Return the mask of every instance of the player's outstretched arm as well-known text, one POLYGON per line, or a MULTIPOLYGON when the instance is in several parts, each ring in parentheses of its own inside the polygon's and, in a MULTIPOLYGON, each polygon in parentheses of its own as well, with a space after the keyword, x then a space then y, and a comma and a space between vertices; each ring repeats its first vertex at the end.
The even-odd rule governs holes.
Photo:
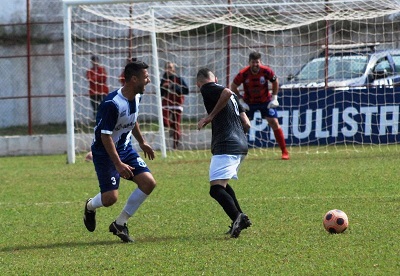
POLYGON ((211 112, 206 117, 201 119, 198 123, 198 131, 212 121, 217 114, 226 106, 230 98, 234 93, 229 89, 225 88, 221 93, 221 94, 216 104, 211 112))
POLYGON ((251 109, 250 108, 248 104, 244 102, 243 98, 240 94, 238 89, 238 85, 236 85, 233 81, 231 84, 231 91, 235 93, 237 96, 239 100, 239 104, 247 111, 251 109))
POLYGON ((233 82, 232 82, 230 87, 232 92, 233 92, 239 97, 237 98, 241 98, 241 96, 238 89, 238 85, 237 85, 233 82))
POLYGON ((114 164, 116 169, 122 178, 129 179, 134 176, 132 170, 133 172, 134 168, 122 162, 120 159, 111 136, 107 134, 101 134, 101 139, 104 146, 110 158, 114 164))
POLYGON ((242 123, 243 129, 245 133, 248 133, 250 129, 251 125, 250 121, 248 117, 245 112, 241 112, 240 114, 240 118, 242 123))
POLYGON ((279 82, 277 78, 276 80, 272 82, 272 98, 270 102, 269 103, 267 108, 275 108, 279 106, 278 96, 279 84, 279 82))
POLYGON ((139 124, 140 123, 136 122, 134 127, 132 130, 132 134, 138 142, 140 147, 143 151, 144 152, 144 156, 149 159, 152 160, 155 158, 155 154, 153 149, 152 148, 145 140, 140 130, 139 124))

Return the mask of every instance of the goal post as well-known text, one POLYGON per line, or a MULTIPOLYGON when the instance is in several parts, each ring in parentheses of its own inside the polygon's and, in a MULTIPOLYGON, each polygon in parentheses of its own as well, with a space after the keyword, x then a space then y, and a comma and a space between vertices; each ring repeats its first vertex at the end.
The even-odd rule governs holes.
MULTIPOLYGON (((89 85, 84 73, 90 68, 90 55, 97 55, 107 72, 107 84, 112 92, 120 87, 119 77, 128 57, 135 57, 149 64, 150 83, 147 87, 140 106, 139 119, 141 129, 149 143, 165 157, 169 155, 202 154, 210 148, 211 128, 197 131, 197 121, 206 114, 195 78, 198 68, 208 67, 216 73, 219 83, 228 86, 239 71, 248 64, 248 56, 251 51, 259 51, 262 55, 262 62, 270 66, 277 74, 280 84, 278 116, 289 147, 297 152, 318 152, 332 150, 357 150, 374 145, 396 145, 400 138, 398 132, 400 87, 397 82, 400 71, 400 61, 390 60, 392 73, 375 84, 366 82, 356 87, 327 85, 331 74, 323 69, 328 67, 328 49, 338 51, 339 44, 342 50, 365 56, 365 49, 353 49, 354 45, 377 45, 375 50, 400 49, 400 0, 275 0, 271 1, 251 0, 233 0, 189 1, 173 0, 169 1, 71 0, 64 0, 64 23, 68 159, 69 164, 75 162, 75 153, 89 150, 93 133, 94 119, 88 93, 89 85), (182 133, 178 152, 173 147, 174 132, 163 124, 160 81, 166 62, 174 62, 177 72, 188 84, 189 94, 185 96, 181 126, 182 133), (284 88, 289 78, 314 58, 319 58, 325 62, 317 73, 325 77, 326 84, 317 87, 310 82, 303 87, 284 88)), ((256 112, 248 138, 250 147, 261 148, 260 155, 267 147, 269 153, 280 154, 272 131, 260 114, 256 112)), ((356 65, 348 62, 347 67, 335 68, 335 76, 355 73, 356 65)))
POLYGON ((75 155, 75 146, 74 123, 74 115, 73 92, 72 67, 72 53, 71 30, 71 8, 64 1, 63 8, 63 14, 64 22, 63 20, 64 42, 64 55, 65 77, 65 83, 66 105, 66 120, 67 142, 67 163, 75 163, 76 156, 75 155))
MULTIPOLYGON (((166 158, 166 150, 165 133, 164 129, 163 116, 161 96, 161 91, 159 86, 158 85, 155 87, 156 95, 156 100, 158 117, 158 121, 160 140, 160 148, 162 157, 166 158)), ((159 72, 160 70, 158 55, 157 43, 156 34, 156 28, 154 20, 154 11, 152 8, 151 11, 152 24, 153 28, 151 32, 151 36, 152 54, 154 67, 156 72, 159 72)), ((155 82, 156 84, 160 83, 159 73, 154 75, 155 82)))
MULTIPOLYGON (((130 1, 106 0, 100 0, 96 1, 88 0, 63 0, 63 7, 64 29, 64 44, 66 81, 66 112, 67 116, 66 120, 67 134, 67 157, 68 163, 75 163, 76 156, 75 153, 76 149, 75 142, 76 136, 75 134, 74 111, 75 113, 74 104, 73 71, 72 69, 73 65, 72 55, 73 55, 72 45, 71 10, 73 6, 92 4, 111 4, 126 3, 130 1)), ((160 148, 162 157, 166 157, 166 150, 164 128, 162 119, 161 94, 159 87, 156 87, 158 120, 160 137, 160 148)), ((151 33, 153 63, 156 71, 159 71, 155 27, 151 33)), ((154 76, 156 83, 161 82, 157 73, 154 76)), ((83 142, 83 147, 88 149, 87 142, 83 142)), ((152 2, 144 0, 141 2, 152 2)), ((131 53, 127 55, 130 57, 131 53)))

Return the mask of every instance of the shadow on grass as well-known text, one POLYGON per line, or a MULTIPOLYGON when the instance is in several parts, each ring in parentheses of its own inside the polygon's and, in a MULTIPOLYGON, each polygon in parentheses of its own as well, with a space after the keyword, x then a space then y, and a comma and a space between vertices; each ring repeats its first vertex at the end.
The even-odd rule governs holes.
POLYGON ((213 241, 225 240, 230 239, 229 235, 216 236, 204 235, 202 236, 195 236, 197 237, 191 236, 169 236, 159 237, 151 236, 145 237, 135 238, 135 242, 140 243, 152 243, 163 242, 174 241, 185 242, 202 241, 206 241, 215 240, 213 241))
POLYGON ((78 247, 93 245, 108 245, 117 243, 121 242, 117 240, 114 241, 110 241, 82 242, 63 242, 51 244, 46 244, 26 245, 5 247, 0 249, 0 252, 11 252, 24 250, 41 249, 63 248, 78 247))
MULTIPOLYGON (((124 244, 147 243, 167 242, 171 241, 188 242, 193 242, 193 236, 165 236, 161 237, 149 236, 148 237, 134 238, 135 242, 131 243, 125 243, 120 240, 95 241, 75 242, 64 242, 49 244, 44 244, 12 246, 0 248, 0 252, 13 252, 27 250, 43 249, 66 248, 81 247, 101 245, 124 244)), ((214 237, 207 236, 199 237, 195 239, 220 241, 225 240, 233 240, 227 235, 222 236, 214 237)))

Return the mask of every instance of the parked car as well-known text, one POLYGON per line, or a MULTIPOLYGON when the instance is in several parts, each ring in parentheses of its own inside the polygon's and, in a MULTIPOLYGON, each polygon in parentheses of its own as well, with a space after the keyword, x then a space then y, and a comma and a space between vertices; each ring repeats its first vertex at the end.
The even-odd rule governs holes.
POLYGON ((357 45, 334 45, 328 46, 329 51, 326 55, 324 50, 320 56, 312 59, 306 64, 301 69, 297 74, 288 76, 287 81, 282 83, 281 89, 302 88, 325 87, 345 87, 393 85, 400 84, 400 49, 386 50, 375 51, 375 45, 367 44, 359 44, 357 45), (327 72, 324 68, 328 68, 327 72), (366 49, 359 49, 362 47, 366 49))

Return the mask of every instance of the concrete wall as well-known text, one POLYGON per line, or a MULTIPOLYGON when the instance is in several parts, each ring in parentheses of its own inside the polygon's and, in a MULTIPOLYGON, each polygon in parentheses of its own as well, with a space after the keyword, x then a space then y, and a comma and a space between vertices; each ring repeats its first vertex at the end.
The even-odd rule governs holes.
POLYGON ((1 2, 0 17, 0 24, 4 24, 17 23, 26 22, 26 0, 2 0, 1 2))
POLYGON ((33 135, 31 136, 0 136, 0 156, 10 156, 33 155, 40 155, 59 154, 66 153, 67 147, 67 142, 66 135, 33 135))
MULTIPOLYGON (((21 136, 0 136, 0 156, 15 156, 38 155, 67 154, 67 139, 66 135, 61 134, 59 135, 43 135, 21 136)), ((211 141, 211 130, 205 129, 207 130, 186 132, 182 137, 182 149, 186 150, 199 149, 209 149, 211 141), (191 144, 192 141, 197 141, 196 145, 191 144)), ((76 144, 77 152, 85 152, 90 150, 89 144, 90 145, 92 137, 91 135, 77 137, 76 144)), ((150 145, 156 150, 160 150, 160 139, 158 134, 153 132, 144 132, 143 135, 150 145)), ((167 132, 165 136, 166 137, 167 149, 172 149, 172 141, 167 132)), ((140 151, 141 150, 135 140, 133 143, 134 147, 140 151)))

